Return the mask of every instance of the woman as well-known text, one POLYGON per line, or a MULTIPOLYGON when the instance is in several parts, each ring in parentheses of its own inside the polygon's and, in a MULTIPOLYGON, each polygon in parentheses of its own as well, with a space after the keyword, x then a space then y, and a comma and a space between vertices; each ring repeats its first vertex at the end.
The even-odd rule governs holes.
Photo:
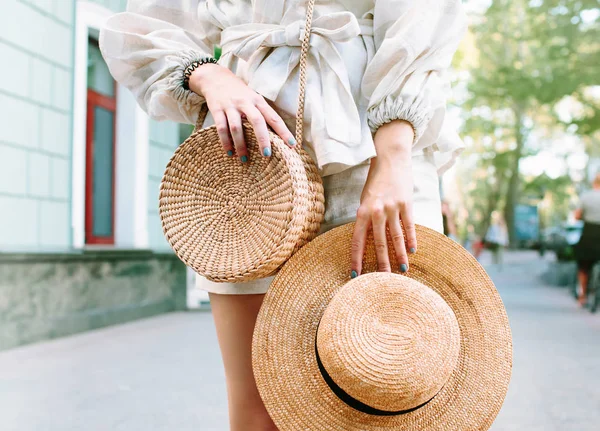
POLYGON ((509 241, 506 225, 502 216, 499 212, 496 211, 492 213, 492 223, 488 229, 485 238, 486 246, 492 251, 493 257, 493 262, 500 271, 502 268, 503 262, 504 248, 508 245, 509 241))
MULTIPOLYGON (((315 7, 307 73, 304 137, 304 147, 318 164, 323 179, 327 204, 323 230, 355 220, 350 276, 359 276, 368 229, 372 229, 378 252, 378 270, 391 271, 387 248, 395 252, 402 272, 409 271, 407 253, 416 253, 415 222, 442 231, 437 173, 449 166, 463 146, 459 137, 444 124, 447 83, 444 76, 465 29, 465 19, 460 0, 417 1, 391 0, 320 0, 315 7), (391 232, 392 244, 386 242, 386 228, 391 232)), ((265 158, 271 155, 266 128, 270 127, 291 146, 295 144, 293 132, 298 90, 297 68, 307 0, 129 0, 128 11, 110 18, 101 34, 100 47, 115 79, 133 92, 142 108, 154 119, 194 123, 201 105, 207 103, 226 153, 244 163, 248 160, 240 123, 245 117, 253 126, 265 158), (218 64, 207 62, 216 44, 223 49, 218 64)), ((275 430, 257 392, 251 367, 251 340, 255 319, 270 280, 243 284, 217 284, 199 280, 199 284, 210 292, 210 299, 226 373, 231 430, 275 430)))
POLYGON ((593 182, 593 189, 582 194, 580 201, 580 206, 575 214, 575 218, 584 221, 583 231, 579 243, 576 245, 575 250, 578 266, 578 277, 581 289, 580 292, 579 302, 581 306, 585 306, 587 298, 587 290, 590 272, 593 265, 600 260, 600 171, 596 176, 593 182))
POLYGON ((458 235, 454 217, 452 211, 448 202, 442 199, 442 206, 441 208, 443 224, 443 233, 447 236, 455 241, 458 241, 458 235))

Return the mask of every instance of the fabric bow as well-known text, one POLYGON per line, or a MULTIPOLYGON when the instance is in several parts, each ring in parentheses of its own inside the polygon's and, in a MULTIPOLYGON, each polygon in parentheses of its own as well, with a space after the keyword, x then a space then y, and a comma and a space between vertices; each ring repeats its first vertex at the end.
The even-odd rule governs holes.
MULTIPOLYGON (((329 138, 350 146, 359 145, 361 141, 361 123, 359 113, 353 96, 344 62, 334 43, 348 41, 369 31, 368 26, 361 25, 355 15, 346 11, 319 16, 313 20, 309 55, 314 60, 308 62, 308 76, 306 112, 311 113, 310 103, 319 103, 324 111, 325 124, 321 125, 312 124, 312 130, 324 128, 329 138), (318 85, 315 76, 321 79, 319 93, 311 92, 310 85, 318 85), (322 100, 314 100, 314 96, 320 94, 322 100), (350 124, 342 119, 350 117, 350 124), (348 115, 338 115, 345 111, 348 115)), ((275 101, 284 85, 299 64, 301 42, 304 35, 304 20, 299 20, 284 24, 249 23, 228 27, 222 31, 221 42, 224 54, 231 54, 247 62, 247 77, 249 86, 268 99, 275 101), (280 49, 271 50, 261 49, 267 47, 280 49)))

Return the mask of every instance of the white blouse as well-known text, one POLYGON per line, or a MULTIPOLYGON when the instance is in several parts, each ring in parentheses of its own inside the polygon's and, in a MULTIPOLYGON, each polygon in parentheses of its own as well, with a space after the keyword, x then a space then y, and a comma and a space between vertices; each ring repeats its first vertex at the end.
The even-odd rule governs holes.
MULTIPOLYGON (((372 134, 383 124, 398 118, 410 122, 415 130, 414 154, 433 151, 439 172, 451 165, 464 144, 445 122, 445 100, 449 87, 445 74, 466 27, 465 15, 460 0, 316 0, 307 73, 304 137, 306 146, 325 176, 362 163, 376 155, 372 134)), ((219 63, 231 69, 253 89, 273 103, 293 133, 298 93, 298 64, 307 0, 129 0, 127 10, 110 18, 101 32, 100 48, 114 78, 132 91, 142 108, 154 119, 194 123, 204 98, 182 87, 184 69, 193 61, 212 55, 214 45, 223 47, 219 63)))

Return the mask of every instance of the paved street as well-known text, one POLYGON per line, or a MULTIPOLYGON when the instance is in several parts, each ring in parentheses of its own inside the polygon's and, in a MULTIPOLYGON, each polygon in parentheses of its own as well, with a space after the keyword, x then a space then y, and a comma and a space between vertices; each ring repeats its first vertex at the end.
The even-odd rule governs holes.
POLYGON ((591 431, 600 430, 600 314, 592 315, 586 310, 580 310, 564 288, 544 286, 540 283, 538 275, 548 263, 539 261, 535 254, 507 255, 507 262, 513 264, 500 272, 489 268, 490 274, 498 287, 507 307, 514 340, 514 363, 513 376, 505 404, 492 430, 499 431, 591 431))
MULTIPOLYGON (((223 375, 211 315, 205 311, 172 314, 0 353, 0 431, 148 431, 227 430, 226 403, 223 375)), ((513 378, 506 403, 492 431, 590 431, 600 429, 600 316, 578 309, 565 289, 541 285, 538 275, 549 261, 542 261, 533 253, 508 254, 504 270, 489 269, 506 303, 514 336, 515 357, 513 378)))

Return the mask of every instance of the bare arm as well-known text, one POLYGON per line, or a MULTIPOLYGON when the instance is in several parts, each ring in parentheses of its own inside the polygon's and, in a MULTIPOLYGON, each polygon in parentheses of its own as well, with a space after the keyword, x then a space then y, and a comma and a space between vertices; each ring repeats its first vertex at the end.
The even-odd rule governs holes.
POLYGON ((360 275, 362 270, 362 262, 368 230, 373 229, 379 271, 390 272, 391 268, 388 254, 389 246, 393 247, 401 271, 405 273, 408 269, 407 248, 412 254, 416 251, 417 245, 412 207, 413 185, 411 151, 414 134, 411 124, 402 120, 395 120, 380 127, 375 136, 375 142, 377 157, 372 159, 367 180, 363 190, 352 242, 352 276, 360 275), (389 228, 392 244, 388 245, 386 235, 386 227, 389 228), (401 221, 407 236, 405 238, 401 225, 401 221))

